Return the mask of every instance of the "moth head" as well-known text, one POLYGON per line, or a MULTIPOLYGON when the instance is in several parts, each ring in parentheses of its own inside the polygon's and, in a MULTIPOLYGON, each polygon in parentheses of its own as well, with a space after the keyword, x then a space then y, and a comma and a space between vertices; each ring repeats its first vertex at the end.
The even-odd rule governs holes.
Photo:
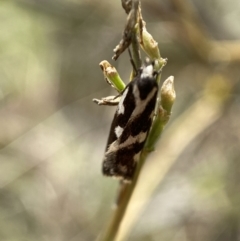
POLYGON ((144 65, 141 69, 141 73, 140 77, 143 78, 155 78, 155 80, 158 76, 160 72, 159 72, 154 69, 154 65, 155 67, 157 63, 155 59, 155 61, 151 61, 148 59, 147 58, 144 65))

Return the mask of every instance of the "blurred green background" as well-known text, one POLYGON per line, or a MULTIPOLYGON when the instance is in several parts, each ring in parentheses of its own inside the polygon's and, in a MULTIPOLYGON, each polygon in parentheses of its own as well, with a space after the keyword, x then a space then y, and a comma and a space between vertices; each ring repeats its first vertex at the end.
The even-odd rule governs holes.
MULTIPOLYGON (((0 241, 93 241, 105 226, 110 215, 117 191, 118 184, 116 180, 103 177, 101 173, 101 164, 110 125, 115 107, 99 107, 92 102, 92 98, 99 98, 116 93, 105 82, 98 64, 105 59, 114 64, 123 79, 128 80, 131 67, 127 53, 122 54, 116 62, 112 62, 113 50, 120 40, 126 17, 120 1, 74 0, 1 0, 0 5, 0 176, 0 241)), ((135 213, 135 220, 128 232, 126 240, 151 241, 215 241, 236 241, 240 239, 240 82, 240 0, 225 1, 175 0, 149 0, 142 2, 142 11, 148 30, 159 44, 161 55, 169 60, 163 72, 162 81, 170 75, 175 75, 175 88, 177 96, 170 122, 152 157, 146 162, 146 170, 139 187, 142 197, 146 199, 144 208, 135 213), (146 185, 145 190, 151 190, 148 194, 141 190, 141 183, 146 185), (154 185, 154 189, 150 179, 154 176, 154 185)), ((137 206, 139 199, 135 199, 132 206, 137 206)), ((130 213, 126 218, 131 221, 132 217, 130 213)))

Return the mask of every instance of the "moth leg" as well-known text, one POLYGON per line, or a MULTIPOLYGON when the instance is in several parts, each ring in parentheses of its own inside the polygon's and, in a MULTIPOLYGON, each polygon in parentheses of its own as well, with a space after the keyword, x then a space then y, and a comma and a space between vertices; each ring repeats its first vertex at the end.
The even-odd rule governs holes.
POLYGON ((103 105, 114 106, 118 105, 118 104, 120 100, 120 96, 122 95, 116 95, 118 96, 113 96, 103 97, 102 99, 98 99, 94 98, 93 101, 95 103, 99 105, 103 105))

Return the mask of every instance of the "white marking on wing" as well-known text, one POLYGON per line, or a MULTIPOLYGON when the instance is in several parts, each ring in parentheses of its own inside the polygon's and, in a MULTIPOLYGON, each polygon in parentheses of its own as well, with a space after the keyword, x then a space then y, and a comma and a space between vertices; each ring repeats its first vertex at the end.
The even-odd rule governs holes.
POLYGON ((105 154, 105 156, 106 156, 111 153, 113 152, 117 152, 115 151, 119 150, 119 141, 117 138, 117 140, 110 144, 105 154))
POLYGON ((152 90, 148 95, 146 99, 142 100, 141 101, 140 94, 139 90, 137 86, 138 85, 134 85, 133 89, 133 93, 135 98, 135 103, 136 107, 133 112, 130 118, 132 119, 136 116, 137 116, 143 112, 146 107, 146 106, 153 97, 155 94, 157 90, 157 89, 155 86, 152 90))
POLYGON ((124 91, 119 103, 117 113, 120 114, 124 114, 125 108, 123 104, 124 101, 129 90, 129 88, 128 88, 124 91))
POLYGON ((115 133, 117 137, 118 138, 119 138, 123 131, 123 130, 124 129, 119 126, 118 125, 115 129, 115 133))
POLYGON ((124 142, 120 144, 119 145, 119 141, 118 139, 111 144, 109 145, 108 149, 105 154, 105 156, 111 153, 118 151, 118 150, 126 147, 131 145, 135 143, 141 143, 145 140, 147 136, 147 132, 140 132, 139 135, 135 136, 134 137, 130 135, 125 142, 124 142))
POLYGON ((145 141, 145 140, 147 136, 147 132, 140 132, 138 135, 134 136, 134 137, 130 135, 127 140, 119 145, 119 149, 124 148, 135 143, 140 143, 144 141, 145 141))

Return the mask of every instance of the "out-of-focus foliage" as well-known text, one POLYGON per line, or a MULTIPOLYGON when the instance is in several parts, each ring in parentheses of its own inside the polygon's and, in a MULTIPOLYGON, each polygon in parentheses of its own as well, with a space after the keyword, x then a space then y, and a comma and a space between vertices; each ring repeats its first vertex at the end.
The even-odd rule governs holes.
MULTIPOLYGON (((0 240, 59 241, 94 240, 103 228, 109 216, 118 183, 110 178, 101 177, 101 162, 114 108, 97 106, 90 100, 115 93, 105 82, 98 64, 106 58, 109 62, 113 54, 112 49, 118 44, 125 21, 126 16, 119 1, 47 0, 38 1, 30 0, 11 0, 0 2, 0 177, 0 240)), ((239 224, 240 220, 240 159, 240 92, 240 33, 239 29, 240 5, 239 0, 223 1, 164 1, 151 0, 142 2, 142 11, 149 31, 159 43, 162 57, 167 57, 169 61, 163 72, 163 79, 174 74, 177 97, 171 121, 152 159, 146 165, 146 170, 161 169, 157 162, 169 163, 168 157, 174 158, 165 177, 157 187, 132 227, 129 240, 140 240, 233 241, 238 240, 240 236, 239 224), (192 120, 190 127, 188 119, 192 120)), ((126 52, 114 64, 123 79, 128 80, 131 66, 126 52)), ((150 185, 152 173, 144 173, 144 183, 150 185)))

